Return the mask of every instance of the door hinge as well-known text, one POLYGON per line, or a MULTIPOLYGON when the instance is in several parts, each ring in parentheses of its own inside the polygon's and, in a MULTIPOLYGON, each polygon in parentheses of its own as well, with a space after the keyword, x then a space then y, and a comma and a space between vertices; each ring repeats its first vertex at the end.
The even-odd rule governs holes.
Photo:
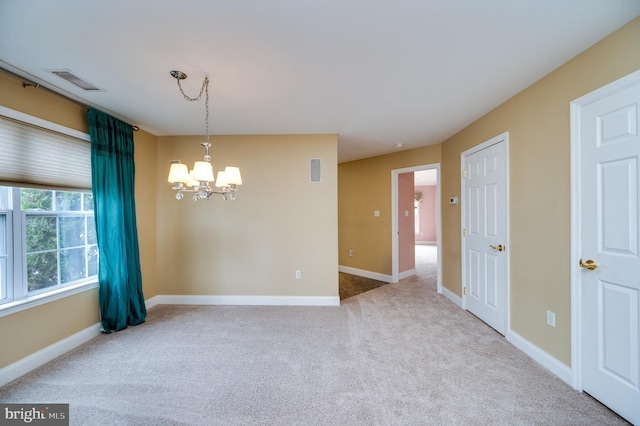
POLYGON ((466 285, 463 289, 463 293, 466 297, 467 291, 466 285))
POLYGON ((462 177, 465 178, 467 177, 467 171, 466 169, 462 171, 462 177))
POLYGON ((463 228, 463 237, 466 237, 467 235, 467 233, 466 228, 463 228))

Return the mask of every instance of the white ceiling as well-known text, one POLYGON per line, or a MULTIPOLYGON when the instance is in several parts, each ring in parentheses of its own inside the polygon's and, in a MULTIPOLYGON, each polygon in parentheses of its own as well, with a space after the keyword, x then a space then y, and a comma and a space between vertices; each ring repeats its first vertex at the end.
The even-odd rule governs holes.
POLYGON ((211 78, 211 134, 339 133, 338 155, 341 162, 439 143, 640 14, 640 0, 193 0, 120 0, 98 1, 74 0, 0 0, 0 66, 77 100, 100 109, 157 135, 204 134, 204 104, 184 101, 169 70, 178 69, 190 75, 183 83, 187 95, 196 96, 205 75, 211 78), (104 90, 87 93, 47 71, 53 69, 67 69, 104 90))

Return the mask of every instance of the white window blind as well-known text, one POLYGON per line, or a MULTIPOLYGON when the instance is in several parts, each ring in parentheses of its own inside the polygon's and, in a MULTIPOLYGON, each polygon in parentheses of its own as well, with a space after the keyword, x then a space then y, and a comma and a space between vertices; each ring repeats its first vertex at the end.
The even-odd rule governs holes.
POLYGON ((42 187, 54 189, 91 189, 91 146, 89 142, 89 135, 14 111, 3 108, 0 112, 0 185, 27 187, 42 187))

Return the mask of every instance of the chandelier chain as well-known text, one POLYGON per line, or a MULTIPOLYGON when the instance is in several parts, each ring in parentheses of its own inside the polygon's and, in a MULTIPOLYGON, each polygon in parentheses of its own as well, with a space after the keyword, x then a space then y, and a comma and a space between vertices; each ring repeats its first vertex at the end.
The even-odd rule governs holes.
POLYGON ((208 76, 205 76, 202 86, 199 93, 197 97, 192 98, 187 95, 184 91, 181 85, 181 79, 177 77, 177 83, 179 87, 180 91, 186 101, 199 101, 201 98, 204 91, 205 95, 205 140, 208 145, 209 141, 209 93, 208 89, 209 81, 208 76))

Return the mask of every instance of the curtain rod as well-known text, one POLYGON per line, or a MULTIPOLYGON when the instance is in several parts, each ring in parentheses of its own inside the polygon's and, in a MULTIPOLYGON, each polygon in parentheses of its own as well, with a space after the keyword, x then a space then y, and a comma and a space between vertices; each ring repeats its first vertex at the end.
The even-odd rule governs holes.
MULTIPOLYGON (((17 80, 21 81, 23 88, 32 87, 41 89, 58 96, 66 100, 74 103, 80 106, 89 110, 91 107, 81 102, 71 98, 38 83, 25 78, 11 71, 4 68, 0 67, 0 72, 1 72, 17 80)), ((138 131, 139 127, 136 125, 132 125, 130 124, 134 131, 138 131)))

